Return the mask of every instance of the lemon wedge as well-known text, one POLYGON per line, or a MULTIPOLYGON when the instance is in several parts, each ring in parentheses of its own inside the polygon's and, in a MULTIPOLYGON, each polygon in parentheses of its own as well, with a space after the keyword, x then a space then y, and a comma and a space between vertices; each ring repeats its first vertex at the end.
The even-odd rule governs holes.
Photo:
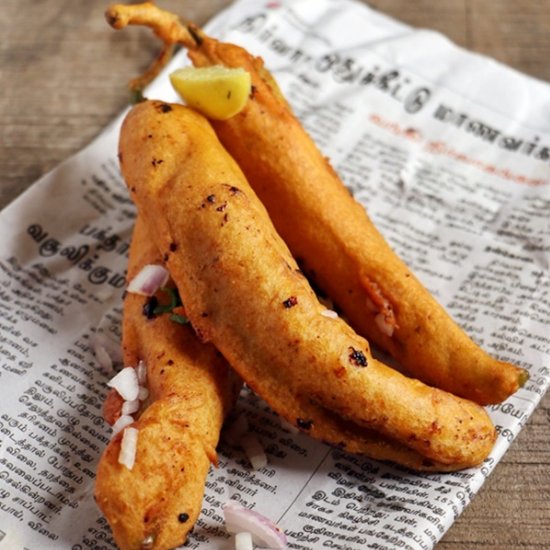
POLYGON ((172 85, 188 106, 202 113, 208 118, 219 120, 225 120, 237 114, 244 108, 251 92, 251 75, 242 68, 231 68, 218 65, 203 68, 187 67, 177 70, 169 75, 172 85))

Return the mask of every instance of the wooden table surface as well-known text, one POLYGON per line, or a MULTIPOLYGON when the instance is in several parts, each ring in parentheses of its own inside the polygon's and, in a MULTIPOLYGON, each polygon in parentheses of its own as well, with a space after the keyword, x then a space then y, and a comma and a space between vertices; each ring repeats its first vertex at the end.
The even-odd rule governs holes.
MULTIPOLYGON (((0 22, 0 208, 17 196, 41 175, 84 146, 125 106, 127 99, 125 82, 144 68, 155 55, 158 44, 146 30, 115 33, 108 28, 102 14, 108 0, 2 0, 0 22)), ((438 545, 438 550, 505 549, 550 549, 550 398, 548 394, 509 451, 472 503, 438 545)), ((550 0, 370 0, 370 5, 411 25, 439 30, 464 47, 486 54, 540 79, 550 82, 550 0)), ((158 3, 202 24, 230 1, 226 0, 172 0, 158 3)))

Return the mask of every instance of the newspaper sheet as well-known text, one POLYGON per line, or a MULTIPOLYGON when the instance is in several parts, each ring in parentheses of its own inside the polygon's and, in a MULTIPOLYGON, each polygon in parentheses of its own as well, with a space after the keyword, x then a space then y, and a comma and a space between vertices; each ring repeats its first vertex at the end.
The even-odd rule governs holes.
MULTIPOLYGON (((186 546, 195 549, 230 548, 233 544, 223 527, 221 506, 231 498, 272 518, 286 531, 292 549, 392 549, 425 550, 432 548, 474 496, 529 417, 548 386, 550 370, 550 136, 548 86, 480 56, 465 52, 434 32, 412 29, 350 0, 267 1, 241 0, 215 18, 206 28, 213 35, 242 45, 265 59, 304 125, 395 249, 467 332, 491 354, 530 369, 530 382, 505 403, 487 408, 500 433, 493 452, 481 467, 452 474, 424 475, 350 455, 289 431, 259 398, 245 391, 237 405, 265 447, 270 463, 259 471, 252 470, 240 449, 221 444, 219 467, 209 473, 202 514, 186 546)), ((111 434, 101 415, 108 377, 99 370, 92 344, 96 338, 118 342, 127 253, 135 212, 119 173, 116 155, 120 117, 94 143, 41 179, 0 214, 0 549, 115 549, 108 527, 92 500, 95 466, 111 434)), ((147 92, 148 97, 176 100, 164 72, 147 92)), ((182 52, 167 70, 188 63, 182 52)))

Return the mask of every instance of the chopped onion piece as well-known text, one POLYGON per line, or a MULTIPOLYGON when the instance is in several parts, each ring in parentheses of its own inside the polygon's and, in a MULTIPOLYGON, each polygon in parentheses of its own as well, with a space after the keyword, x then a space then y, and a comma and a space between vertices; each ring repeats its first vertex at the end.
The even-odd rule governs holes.
POLYGON ((253 434, 249 433, 240 438, 240 444, 248 458, 254 470, 259 470, 267 465, 267 457, 261 444, 257 437, 253 434))
POLYGON ((112 437, 113 437, 122 430, 134 422, 134 417, 127 415, 121 415, 117 420, 112 426, 112 437))
POLYGON ((100 289, 95 292, 95 297, 101 301, 102 302, 104 302, 108 300, 112 297, 113 297, 113 292, 110 288, 106 287, 100 289))
POLYGON ((148 296, 154 295, 158 289, 166 285, 169 278, 169 273, 163 266, 154 264, 149 264, 144 266, 141 270, 130 282, 127 288, 127 292, 148 296))
POLYGON ((225 504, 223 508, 227 531, 233 533, 249 532, 251 534, 254 544, 267 548, 274 549, 286 549, 287 541, 285 534, 279 527, 266 517, 252 510, 243 507, 235 502, 230 502, 225 504))
POLYGON ((121 396, 126 401, 132 401, 138 398, 139 390, 139 385, 135 369, 131 367, 124 368, 107 383, 108 386, 114 388, 121 396))
POLYGON ((140 386, 139 385, 138 394, 138 399, 139 401, 143 401, 147 399, 149 395, 149 391, 146 387, 140 386))
POLYGON ((147 380, 147 368, 145 362, 142 360, 140 360, 136 368, 136 373, 138 378, 138 382, 140 386, 144 386, 147 380))
POLYGON ((138 411, 140 408, 141 404, 139 399, 135 399, 137 400, 128 401, 124 401, 122 405, 121 412, 122 415, 131 415, 138 411))
POLYGON ((322 311, 321 314, 322 315, 329 318, 336 319, 338 318, 338 314, 334 311, 330 309, 326 309, 322 311))
POLYGON ((241 532, 236 534, 235 539, 235 550, 253 550, 253 546, 252 537, 251 533, 247 532, 241 532))
POLYGON ((296 426, 292 424, 282 417, 279 417, 280 424, 282 428, 287 430, 292 434, 296 434, 300 433, 300 431, 296 426))
POLYGON ((241 437, 248 432, 249 428, 248 422, 246 416, 243 414, 239 414, 235 419, 228 427, 224 429, 224 437, 225 441, 231 445, 235 446, 239 445, 241 437))
POLYGON ((103 374, 111 375, 114 371, 113 367, 113 363, 111 358, 108 353, 104 347, 96 343, 93 348, 94 354, 98 362, 100 370, 103 374))
POLYGON ((96 350, 101 347, 107 353, 114 364, 122 364, 122 354, 120 342, 111 337, 100 330, 91 336, 90 341, 93 350, 97 356, 96 350))
POLYGON ((375 316, 375 322, 380 331, 387 336, 391 337, 393 334, 394 327, 386 321, 384 314, 380 313, 375 316))
POLYGON ((138 431, 136 428, 129 427, 124 430, 121 442, 121 445, 118 460, 119 464, 126 466, 130 470, 134 467, 136 452, 137 447, 138 431))

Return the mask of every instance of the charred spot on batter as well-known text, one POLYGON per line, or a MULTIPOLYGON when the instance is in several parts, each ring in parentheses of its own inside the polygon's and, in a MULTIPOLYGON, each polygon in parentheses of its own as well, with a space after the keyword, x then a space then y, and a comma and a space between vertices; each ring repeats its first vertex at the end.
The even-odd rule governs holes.
POLYGON ((158 300, 154 295, 147 300, 142 309, 143 315, 148 319, 152 319, 156 317, 155 313, 154 312, 155 309, 158 305, 158 300))
POLYGON ((298 302, 298 300, 296 296, 290 296, 289 298, 283 301, 283 306, 287 309, 294 307, 298 302))
POLYGON ((216 208, 216 211, 221 212, 223 212, 227 206, 227 202, 223 202, 221 205, 216 208))
MULTIPOLYGON (((346 373, 346 371, 345 367, 341 366, 340 366, 334 369, 334 371, 335 376, 339 379, 345 377, 346 373)), ((335 400, 335 398, 336 397, 332 396, 332 399, 335 400)))
POLYGON ((216 202, 216 198, 214 194, 211 194, 206 197, 206 201, 212 204, 216 202))
POLYGON ((178 247, 178 246, 176 242, 171 242, 169 246, 169 249, 172 253, 173 252, 177 251, 178 247))
POLYGON ((178 522, 183 523, 187 522, 189 518, 189 515, 186 513, 180 513, 178 516, 178 522))
POLYGON ((164 162, 162 159, 157 159, 154 157, 153 157, 151 162, 152 166, 156 168, 156 167, 164 162))
POLYGON ((306 420, 301 418, 297 418, 296 423, 297 427, 303 430, 307 431, 311 429, 313 425, 313 420, 306 420))
POLYGON ((441 432, 441 428, 437 420, 435 420, 431 423, 430 428, 430 432, 435 434, 441 432))
POLYGON ((238 188, 234 186, 229 186, 229 192, 233 195, 237 195, 235 194, 241 193, 241 190, 238 188))
POLYGON ((250 99, 254 99, 255 95, 257 91, 257 87, 253 85, 252 84, 249 97, 250 99))
POLYGON ((119 20, 119 16, 118 12, 114 11, 108 11, 106 14, 106 18, 109 25, 117 29, 119 20))
POLYGON ((169 258, 169 253, 165 253, 163 256, 163 261, 164 263, 168 262, 169 258))
POLYGON ((122 164, 123 160, 123 156, 122 152, 119 152, 117 156, 120 164, 122 164))
POLYGON ((161 103, 157 105, 157 109, 162 113, 167 113, 171 111, 172 111, 172 107, 169 104, 165 103, 161 103))
POLYGON ((350 346, 349 349, 350 352, 348 357, 350 362, 356 366, 361 367, 366 367, 368 364, 367 359, 364 353, 360 350, 358 350, 350 346))
POLYGON ((201 312, 201 317, 205 318, 208 317, 209 314, 206 312, 201 312))
POLYGON ((169 359, 167 362, 168 365, 171 366, 175 363, 174 362, 172 359, 169 359))

